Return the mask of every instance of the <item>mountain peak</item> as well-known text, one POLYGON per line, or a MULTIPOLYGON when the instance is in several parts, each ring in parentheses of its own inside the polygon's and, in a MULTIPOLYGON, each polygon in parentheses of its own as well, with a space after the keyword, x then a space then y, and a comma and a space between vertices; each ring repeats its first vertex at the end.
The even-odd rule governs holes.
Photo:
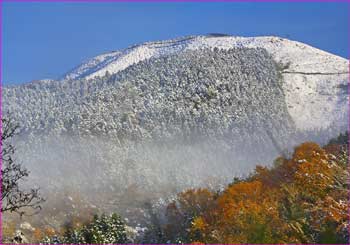
POLYGON ((304 72, 324 72, 328 73, 335 72, 346 72, 348 66, 347 60, 302 43, 275 36, 247 37, 229 36, 231 35, 216 33, 212 33, 207 35, 187 36, 169 40, 146 42, 141 44, 135 45, 120 51, 115 51, 96 56, 84 62, 71 71, 64 75, 63 79, 82 79, 80 78, 90 79, 96 76, 103 76, 107 73, 114 74, 125 69, 131 65, 155 57, 160 57, 189 50, 206 49, 204 48, 212 49, 216 48, 220 49, 247 48, 264 48, 272 55, 277 63, 288 65, 295 71, 304 72))

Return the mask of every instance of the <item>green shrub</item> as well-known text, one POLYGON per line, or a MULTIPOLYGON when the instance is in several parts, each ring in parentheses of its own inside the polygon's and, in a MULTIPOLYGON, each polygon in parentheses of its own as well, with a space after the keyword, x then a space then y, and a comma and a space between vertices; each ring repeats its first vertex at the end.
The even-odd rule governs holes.
POLYGON ((114 213, 111 215, 100 215, 102 216, 95 215, 93 221, 79 229, 67 230, 62 238, 55 237, 47 239, 43 242, 49 244, 55 243, 76 244, 109 244, 126 243, 127 239, 125 225, 121 217, 114 213))

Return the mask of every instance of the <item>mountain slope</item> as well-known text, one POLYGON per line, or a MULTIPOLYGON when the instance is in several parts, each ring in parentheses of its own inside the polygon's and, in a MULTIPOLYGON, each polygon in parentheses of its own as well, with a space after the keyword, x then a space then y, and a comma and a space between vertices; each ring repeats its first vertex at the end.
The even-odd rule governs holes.
POLYGON ((279 154, 306 140, 314 140, 322 144, 347 128, 347 105, 348 61, 298 42, 272 37, 245 38, 233 37, 200 36, 138 45, 122 51, 113 52, 95 57, 75 69, 59 81, 47 80, 3 88, 3 106, 23 127, 18 141, 19 146, 18 158, 30 167, 38 182, 54 183, 62 181, 56 176, 63 175, 67 177, 63 182, 67 185, 83 186, 88 189, 90 181, 119 190, 135 184, 140 188, 155 191, 166 186, 181 188, 208 184, 208 179, 217 178, 220 183, 231 180, 233 176, 247 173, 257 164, 268 164, 279 154))
POLYGON ((283 86, 286 96, 286 101, 290 115, 292 116, 298 128, 303 129, 323 128, 330 126, 334 123, 344 122, 346 112, 346 101, 341 100, 337 100, 338 94, 344 92, 341 88, 345 88, 348 78, 349 64, 347 60, 312 47, 302 43, 276 37, 256 37, 252 38, 223 36, 192 36, 183 38, 159 42, 151 42, 131 47, 120 52, 114 52, 93 58, 66 75, 65 78, 84 78, 89 79, 95 76, 103 76, 106 72, 113 74, 125 69, 131 65, 154 57, 159 57, 170 54, 184 52, 188 50, 212 49, 216 48, 226 50, 234 48, 264 48, 284 70, 282 72, 284 80, 283 86), (94 63, 99 58, 100 62, 94 63), (322 122, 322 126, 318 124, 322 122))
POLYGON ((347 63, 345 59, 335 56, 302 43, 281 38, 275 37, 258 37, 250 38, 242 37, 222 36, 218 37, 214 36, 190 36, 173 40, 145 43, 140 45, 136 45, 119 52, 113 52, 95 57, 82 64, 72 71, 65 75, 65 78, 73 79, 82 78, 92 78, 95 76, 104 76, 105 72, 116 73, 126 68, 131 65, 153 57, 158 57, 170 54, 182 52, 187 50, 210 49, 218 48, 218 49, 247 48, 264 48, 270 53, 277 62, 284 64, 290 64, 289 70, 298 72, 331 73, 348 73, 347 63))

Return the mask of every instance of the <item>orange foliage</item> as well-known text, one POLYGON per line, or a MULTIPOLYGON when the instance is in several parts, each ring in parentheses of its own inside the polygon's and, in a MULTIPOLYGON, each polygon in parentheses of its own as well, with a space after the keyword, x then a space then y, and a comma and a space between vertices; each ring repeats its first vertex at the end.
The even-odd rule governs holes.
POLYGON ((299 187, 299 191, 308 195, 314 198, 322 197, 326 195, 329 188, 331 188, 334 180, 333 179, 334 170, 332 168, 328 154, 319 146, 317 144, 308 142, 301 145, 302 146, 297 147, 293 156, 292 161, 297 165, 297 169, 294 175, 295 179, 295 184, 299 187))
POLYGON ((284 233, 277 234, 277 228, 284 226, 279 217, 278 208, 278 202, 275 191, 269 192, 263 184, 259 181, 253 181, 251 182, 240 182, 226 189, 222 195, 217 200, 215 208, 208 213, 199 218, 197 218, 193 224, 193 229, 198 230, 203 234, 209 234, 203 237, 206 242, 243 243, 247 241, 254 242, 258 241, 256 236, 265 237, 266 241, 273 242, 283 242, 284 233))
POLYGON ((182 210, 186 210, 186 212, 190 212, 195 214, 197 215, 208 209, 208 208, 211 204, 211 202, 214 198, 214 196, 212 192, 211 192, 207 189, 201 188, 203 189, 191 189, 186 191, 179 194, 177 199, 182 210))
POLYGON ((326 241, 332 241, 337 242, 342 231, 343 242, 348 236, 349 205, 347 199, 349 191, 346 185, 346 180, 349 176, 349 171, 330 151, 335 155, 339 155, 340 149, 334 146, 324 149, 312 142, 307 142, 297 147, 291 159, 278 158, 274 167, 270 169, 266 167, 257 166, 254 175, 243 181, 230 185, 215 201, 213 207, 200 216, 195 218, 192 224, 192 230, 200 234, 199 241, 207 243, 312 243, 326 241), (336 225, 336 230, 328 229, 336 225))
POLYGON ((178 194, 176 199, 167 206, 166 216, 169 222, 166 225, 164 231, 167 238, 171 241, 175 241, 179 237, 189 242, 195 241, 196 235, 188 233, 192 224, 192 221, 197 217, 204 214, 208 210, 212 207, 214 198, 214 194, 207 189, 191 189, 184 192, 178 194))

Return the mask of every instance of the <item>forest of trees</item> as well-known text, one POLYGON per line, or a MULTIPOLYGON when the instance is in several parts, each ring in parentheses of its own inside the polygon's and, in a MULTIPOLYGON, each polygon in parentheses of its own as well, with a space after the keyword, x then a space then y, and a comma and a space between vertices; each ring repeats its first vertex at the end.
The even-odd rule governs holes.
POLYGON ((347 133, 331 141, 328 145, 321 147, 315 143, 307 142, 298 146, 290 159, 280 157, 275 160, 274 166, 270 168, 258 166, 252 175, 244 179, 236 179, 222 191, 214 192, 207 189, 198 189, 188 190, 179 194, 177 199, 168 205, 166 213, 168 221, 161 229, 160 240, 151 242, 192 243, 309 243, 341 243, 345 244, 349 242, 349 177, 347 133))
MULTIPOLYGON (((225 189, 216 191, 204 188, 186 190, 178 194, 172 201, 168 202, 162 214, 158 213, 150 215, 150 226, 140 232, 127 225, 125 220, 116 213, 109 214, 93 215, 93 210, 88 211, 81 206, 82 212, 85 216, 74 216, 62 224, 59 230, 37 227, 32 229, 31 242, 48 244, 53 243, 100 243, 98 244, 135 242, 144 243, 344 243, 349 243, 349 201, 348 132, 332 140, 326 145, 322 147, 312 142, 306 142, 296 147, 290 158, 279 157, 275 160, 272 167, 257 166, 254 173, 245 178, 235 178, 225 189)), ((34 190, 35 195, 31 202, 25 201, 26 206, 39 205, 42 200, 34 190)), ((19 212, 22 207, 18 207, 14 211, 19 212)), ((19 242, 14 239, 10 242, 19 242)))

